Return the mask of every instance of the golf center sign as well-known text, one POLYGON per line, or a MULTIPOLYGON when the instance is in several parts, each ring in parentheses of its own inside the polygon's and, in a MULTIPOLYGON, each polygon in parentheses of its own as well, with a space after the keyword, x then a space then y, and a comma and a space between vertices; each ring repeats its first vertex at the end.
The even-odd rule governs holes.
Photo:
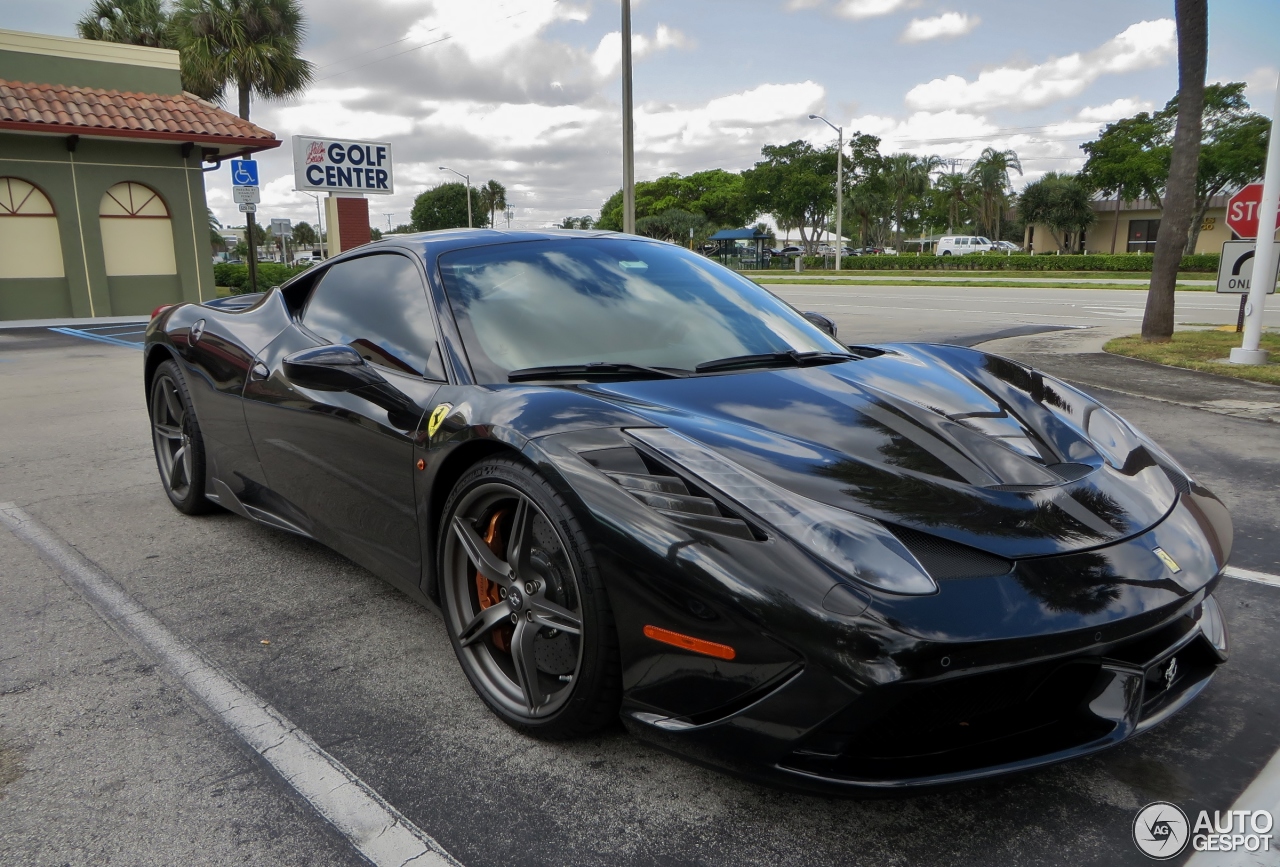
POLYGON ((296 190, 362 195, 367 194, 390 194, 394 192, 394 181, 390 143, 293 136, 293 156, 296 190))

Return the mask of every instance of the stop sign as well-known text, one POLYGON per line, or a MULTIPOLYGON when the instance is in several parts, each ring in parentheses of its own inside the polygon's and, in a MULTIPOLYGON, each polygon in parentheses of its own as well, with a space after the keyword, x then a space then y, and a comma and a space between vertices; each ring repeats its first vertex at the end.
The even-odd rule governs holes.
MULTIPOLYGON (((1231 197, 1227 206, 1226 223, 1241 239, 1254 239, 1258 236, 1259 222, 1259 210, 1262 194, 1262 184, 1254 183, 1246 186, 1231 197)), ((1276 218, 1276 227, 1280 228, 1280 212, 1276 218)))

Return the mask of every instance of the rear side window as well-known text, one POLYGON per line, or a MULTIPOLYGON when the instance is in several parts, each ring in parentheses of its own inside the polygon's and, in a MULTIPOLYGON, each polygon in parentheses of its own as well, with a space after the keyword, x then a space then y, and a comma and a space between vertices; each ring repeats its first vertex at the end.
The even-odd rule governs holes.
POLYGON ((331 343, 351 345, 369 362, 387 369, 437 380, 446 379, 424 284, 416 267, 408 258, 394 254, 376 254, 338 263, 327 270, 308 300, 301 316, 302 324, 317 336, 331 343))

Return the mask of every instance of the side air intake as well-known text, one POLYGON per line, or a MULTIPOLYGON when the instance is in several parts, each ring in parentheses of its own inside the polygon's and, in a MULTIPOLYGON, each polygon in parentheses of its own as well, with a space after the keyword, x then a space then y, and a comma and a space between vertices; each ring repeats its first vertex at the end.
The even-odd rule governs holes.
POLYGON ((1013 569, 1013 561, 925 533, 903 527, 886 525, 891 531, 916 558, 931 576, 938 581, 1005 575, 1013 569))

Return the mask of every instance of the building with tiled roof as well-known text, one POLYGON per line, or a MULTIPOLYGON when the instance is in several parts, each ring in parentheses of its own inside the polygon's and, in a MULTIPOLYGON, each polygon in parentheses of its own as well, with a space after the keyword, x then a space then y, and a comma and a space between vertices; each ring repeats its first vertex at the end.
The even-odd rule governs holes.
POLYGON ((164 302, 209 300, 215 296, 203 171, 220 160, 280 146, 274 134, 182 90, 177 51, 0 30, 0 319, 33 319, 146 314, 164 302))

